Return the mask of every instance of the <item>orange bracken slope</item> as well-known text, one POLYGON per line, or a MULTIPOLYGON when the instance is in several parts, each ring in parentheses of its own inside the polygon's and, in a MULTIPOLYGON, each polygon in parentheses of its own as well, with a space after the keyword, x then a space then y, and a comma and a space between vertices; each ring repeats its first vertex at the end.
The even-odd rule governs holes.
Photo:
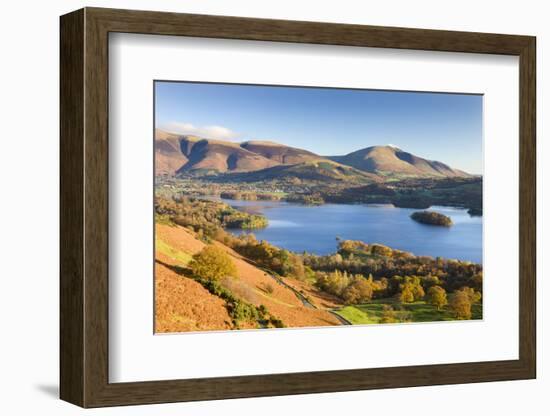
MULTIPOLYGON (((171 252, 157 250, 157 260, 155 269, 156 277, 156 331, 161 332, 178 332, 198 330, 222 330, 231 328, 231 320, 227 314, 224 301, 212 295, 198 283, 172 271, 162 264, 186 266, 182 262, 182 256, 190 256, 200 251, 205 245, 202 241, 198 240, 192 232, 182 227, 156 224, 156 241, 161 241, 163 247, 170 246, 171 252)), ((305 306, 292 290, 280 284, 269 275, 246 261, 237 253, 217 241, 216 244, 221 247, 232 257, 238 272, 236 278, 223 280, 223 284, 236 296, 256 306, 264 305, 270 314, 281 320, 288 327, 310 327, 341 324, 330 312, 320 309, 312 309, 305 306)))

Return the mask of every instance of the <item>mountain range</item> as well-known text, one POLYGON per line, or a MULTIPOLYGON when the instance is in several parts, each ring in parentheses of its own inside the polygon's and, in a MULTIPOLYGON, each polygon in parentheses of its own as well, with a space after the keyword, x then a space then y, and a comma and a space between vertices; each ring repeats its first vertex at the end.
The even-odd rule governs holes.
POLYGON ((234 174, 243 180, 252 175, 255 180, 266 180, 292 176, 302 179, 368 181, 379 181, 389 177, 430 177, 437 178, 460 177, 472 177, 468 173, 453 168, 441 162, 429 160, 412 154, 390 145, 367 147, 342 156, 322 156, 306 150, 292 147, 270 141, 247 141, 239 143, 201 138, 196 136, 172 134, 158 129, 155 132, 155 147, 156 175, 181 175, 187 173, 202 174, 234 174))

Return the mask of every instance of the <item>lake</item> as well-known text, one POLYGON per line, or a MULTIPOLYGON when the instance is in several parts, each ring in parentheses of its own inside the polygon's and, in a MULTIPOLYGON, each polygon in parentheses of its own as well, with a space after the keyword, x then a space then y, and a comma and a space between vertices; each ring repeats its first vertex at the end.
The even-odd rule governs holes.
POLYGON ((455 225, 448 227, 421 224, 411 219, 409 215, 417 209, 397 208, 392 205, 364 204, 326 204, 318 206, 310 206, 279 201, 246 201, 221 199, 226 203, 242 211, 265 215, 269 221, 268 227, 251 231, 237 230, 228 230, 237 235, 248 232, 253 232, 259 240, 265 240, 277 246, 296 252, 305 251, 321 255, 335 253, 337 244, 336 237, 343 239, 360 240, 369 243, 378 243, 419 255, 465 260, 482 264, 482 217, 471 217, 466 209, 438 206, 434 206, 429 209, 449 216, 455 225))

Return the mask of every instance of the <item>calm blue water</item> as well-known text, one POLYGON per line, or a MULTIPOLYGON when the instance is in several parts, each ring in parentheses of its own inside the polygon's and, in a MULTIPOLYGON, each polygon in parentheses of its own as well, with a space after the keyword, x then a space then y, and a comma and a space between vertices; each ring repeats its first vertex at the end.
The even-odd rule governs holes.
MULTIPOLYGON (((265 240, 275 245, 296 252, 306 251, 318 254, 330 254, 336 251, 336 238, 358 240, 368 243, 379 243, 415 254, 464 260, 482 263, 482 217, 471 217, 465 209, 435 206, 429 209, 450 216, 454 224, 452 227, 440 227, 421 224, 412 220, 409 215, 417 209, 397 208, 390 205, 328 204, 317 206, 309 206, 284 202, 225 200, 223 201, 238 209, 252 213, 261 213, 269 219, 269 226, 264 229, 252 231, 259 240, 265 240)), ((244 230, 229 230, 235 234, 243 234, 244 230)))

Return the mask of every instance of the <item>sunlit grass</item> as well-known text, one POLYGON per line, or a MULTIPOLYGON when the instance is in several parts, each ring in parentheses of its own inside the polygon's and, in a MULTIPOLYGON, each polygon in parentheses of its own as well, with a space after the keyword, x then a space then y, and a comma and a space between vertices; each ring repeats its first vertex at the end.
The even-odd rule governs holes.
POLYGON ((181 265, 186 266, 192 260, 192 256, 186 253, 176 249, 157 237, 155 240, 155 247, 157 251, 177 261, 181 265))
POLYGON ((379 320, 370 318, 368 314, 364 311, 354 306, 347 306, 339 310, 335 311, 336 313, 354 324, 371 324, 378 323, 379 320))
MULTIPOLYGON (((456 320, 451 311, 446 307, 439 310, 433 306, 423 301, 402 304, 392 299, 378 299, 366 304, 347 306, 335 312, 355 324, 375 324, 380 323, 384 310, 384 305, 389 305, 395 310, 394 315, 397 320, 401 322, 423 322, 452 321, 456 320)), ((472 319, 482 319, 482 304, 474 304, 472 307, 472 319)))

